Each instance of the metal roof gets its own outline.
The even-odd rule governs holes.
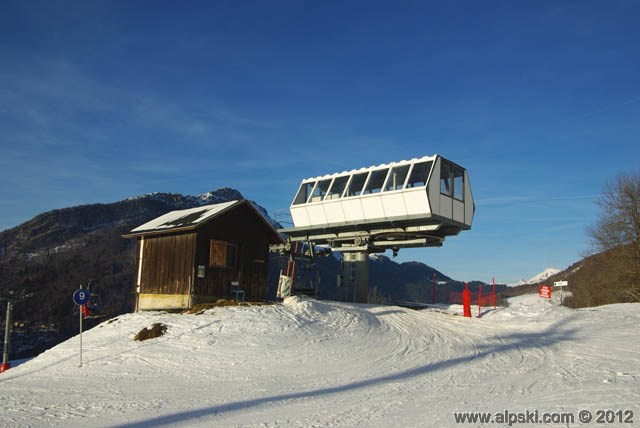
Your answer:
[[[133,229],[122,237],[129,238],[144,235],[154,235],[171,232],[186,230],[193,230],[223,214],[231,210],[244,204],[248,205],[269,228],[278,239],[282,242],[282,237],[271,224],[253,205],[249,200],[234,200],[226,202],[187,209],[171,211]]]

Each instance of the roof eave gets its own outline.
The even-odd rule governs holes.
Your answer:
[[[172,233],[194,231],[220,216],[224,214],[228,211],[243,204],[247,204],[261,220],[270,230],[276,239],[274,243],[284,243],[285,241],[273,226],[254,206],[248,199],[242,199],[217,213],[198,224],[180,227],[161,229],[152,229],[126,233],[120,236],[126,239],[144,236],[155,236]]]

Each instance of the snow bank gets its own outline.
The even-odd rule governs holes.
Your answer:
[[[575,311],[553,305],[532,295],[513,298],[511,307],[485,313],[482,318],[467,319],[446,312],[457,308],[442,308],[416,311],[397,307],[349,304],[292,297],[277,305],[215,308],[198,315],[151,313],[122,315],[84,333],[84,365],[79,367],[79,338],[74,338],[25,363],[0,375],[0,426],[67,427],[105,426],[134,427],[169,426],[187,427],[232,426],[242,427],[359,426],[388,427],[455,426],[454,411],[569,411],[630,408],[640,418],[640,348],[636,331],[640,322],[640,305],[616,305]],[[134,334],[158,321],[168,326],[165,336],[141,342],[133,341]]]

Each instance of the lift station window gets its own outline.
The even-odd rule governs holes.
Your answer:
[[[309,202],[318,202],[323,200],[328,191],[328,189],[331,183],[331,179],[325,179],[327,180],[322,180],[317,183],[313,191]]]
[[[315,184],[315,182],[302,183],[302,184],[294,200],[293,205],[298,205],[306,203],[310,196],[313,188]]]
[[[464,171],[459,168],[453,167],[453,188],[454,198],[461,201],[464,201]]]
[[[391,172],[388,177],[386,186],[385,187],[385,191],[389,191],[400,190],[404,187],[404,183],[408,173],[410,165],[404,165],[398,166],[392,168]]]
[[[453,196],[453,187],[452,166],[442,161],[441,166],[441,173],[440,184],[441,194],[451,197]]]
[[[326,199],[336,199],[341,197],[348,182],[349,176],[343,176],[339,177],[336,177],[327,195]]]
[[[390,169],[384,169],[382,170],[377,170],[372,172],[368,182],[364,191],[364,194],[378,193],[382,191],[384,183]]]
[[[442,194],[456,199],[462,201],[464,200],[464,170],[461,169],[445,162],[442,162],[441,169],[441,176],[440,185]]]
[[[347,191],[346,196],[358,196],[362,194],[362,190],[364,186],[366,180],[369,173],[365,171],[364,173],[354,174],[351,179],[349,183]]]
[[[428,177],[430,171],[432,166],[432,161],[426,162],[414,163],[407,185],[407,188],[421,187],[426,185]]]

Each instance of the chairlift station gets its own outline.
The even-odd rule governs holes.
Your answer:
[[[284,253],[290,252],[293,243],[300,242],[307,243],[313,252],[313,246],[324,245],[344,254],[343,285],[353,288],[353,301],[366,302],[368,290],[368,255],[391,249],[394,255],[402,248],[441,246],[447,236],[454,236],[471,227],[475,210],[475,206],[468,176],[466,169],[438,155],[433,155],[315,177],[303,179],[290,207],[294,227],[278,230],[288,237],[288,243],[271,248]]]

